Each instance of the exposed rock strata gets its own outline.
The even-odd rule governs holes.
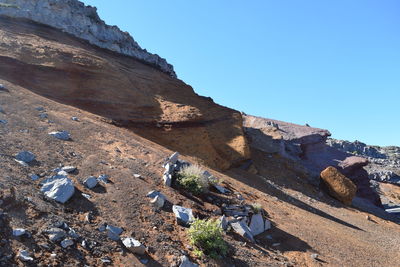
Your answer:
[[[24,18],[48,25],[56,28],[85,40],[92,44],[115,52],[134,57],[147,63],[176,78],[173,66],[167,63],[166,60],[155,54],[152,54],[141,48],[133,38],[127,32],[123,32],[116,26],[110,26],[100,19],[98,15],[96,7],[86,6],[81,2],[77,0],[65,0],[61,1],[57,0],[3,0],[3,4],[0,8],[0,15],[4,15],[16,18]]]
[[[400,184],[400,147],[392,146],[387,147],[373,146],[367,145],[359,141],[350,142],[348,141],[332,139],[328,139],[327,144],[336,149],[340,150],[344,152],[353,154],[367,159],[371,163],[365,168],[368,173],[369,178],[380,182],[384,182],[396,184]]]
[[[0,78],[30,89],[33,92],[64,104],[75,106],[106,118],[111,123],[128,128],[146,138],[187,155],[196,156],[213,168],[226,169],[249,158],[249,150],[242,129],[242,118],[239,112],[215,104],[212,100],[197,95],[190,86],[135,59],[98,48],[53,28],[23,20],[0,17]]]
[[[300,125],[269,119],[247,115],[244,115],[244,128],[249,140],[249,145],[254,149],[267,154],[275,154],[296,162],[303,166],[311,183],[318,185],[321,171],[330,166],[337,168],[342,173],[352,180],[357,186],[357,196],[366,199],[375,205],[381,207],[381,202],[377,193],[370,185],[368,174],[364,168],[368,162],[364,159],[337,149],[326,144],[327,140],[330,135],[329,131],[308,126]]]

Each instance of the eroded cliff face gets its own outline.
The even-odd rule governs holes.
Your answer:
[[[331,135],[329,131],[304,125],[300,125],[264,118],[247,115],[244,115],[244,128],[249,140],[249,144],[253,152],[258,154],[261,152],[267,156],[278,155],[295,163],[294,165],[301,165],[303,169],[297,167],[300,171],[305,172],[305,176],[313,184],[318,185],[320,181],[320,175],[321,171],[330,166],[336,167],[342,173],[352,180],[357,186],[357,196],[367,200],[380,208],[382,204],[376,191],[371,187],[368,175],[364,167],[368,165],[368,160],[340,150],[332,147],[327,144],[327,139]],[[262,175],[264,166],[257,166]]]
[[[173,77],[176,77],[173,67],[164,59],[155,54],[152,54],[141,48],[127,32],[122,32],[118,27],[107,25],[99,18],[96,7],[86,6],[81,2],[77,0],[65,0],[61,1],[57,0],[3,0],[0,6],[0,14],[14,18],[25,18],[40,23],[51,26],[85,40],[94,45],[126,55],[134,57],[157,68]]]
[[[77,107],[107,118],[113,123],[127,128],[147,138],[184,154],[197,157],[210,166],[220,169],[226,169],[249,158],[249,150],[242,129],[242,118],[239,112],[215,104],[211,99],[199,96],[186,84],[136,59],[93,46],[82,40],[51,27],[23,19],[14,19],[0,16],[0,78],[6,80],[61,103]]]

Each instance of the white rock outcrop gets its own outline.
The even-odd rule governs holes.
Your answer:
[[[23,18],[32,20],[36,22],[48,25],[68,33],[85,40],[92,44],[115,52],[134,57],[168,74],[172,77],[176,77],[174,70],[172,65],[168,64],[166,60],[155,54],[152,54],[141,48],[133,38],[126,32],[121,31],[117,26],[110,26],[100,19],[98,15],[96,7],[87,6],[83,3],[77,0],[2,0],[3,5],[0,9],[0,15],[4,15],[15,18]]]

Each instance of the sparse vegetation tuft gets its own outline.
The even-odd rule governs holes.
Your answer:
[[[199,257],[205,255],[215,259],[218,258],[225,257],[228,252],[228,245],[223,238],[223,230],[220,225],[220,221],[211,219],[205,220],[196,219],[191,225],[188,231],[190,243],[195,246],[194,253]]]
[[[263,209],[261,204],[257,203],[252,203],[254,204],[251,204],[253,212],[256,213],[256,214],[261,212],[262,210]]]
[[[210,182],[208,178],[204,175],[204,170],[198,165],[192,165],[183,167],[181,171],[177,174],[177,184],[186,190],[191,192],[195,194],[199,194],[207,192],[209,187]]]

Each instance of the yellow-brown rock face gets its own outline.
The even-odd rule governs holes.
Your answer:
[[[342,174],[334,167],[330,166],[321,172],[321,178],[325,183],[328,186],[329,192],[331,195],[346,205],[350,205],[356,193],[357,189],[356,185],[349,179]]]
[[[16,84],[61,103],[77,107],[110,119],[116,123],[160,144],[184,154],[197,157],[213,168],[226,169],[249,158],[249,151],[242,129],[242,118],[239,112],[216,104],[210,99],[197,95],[190,86],[137,60],[95,47],[86,42],[49,27],[22,20],[0,17],[0,78]]]

